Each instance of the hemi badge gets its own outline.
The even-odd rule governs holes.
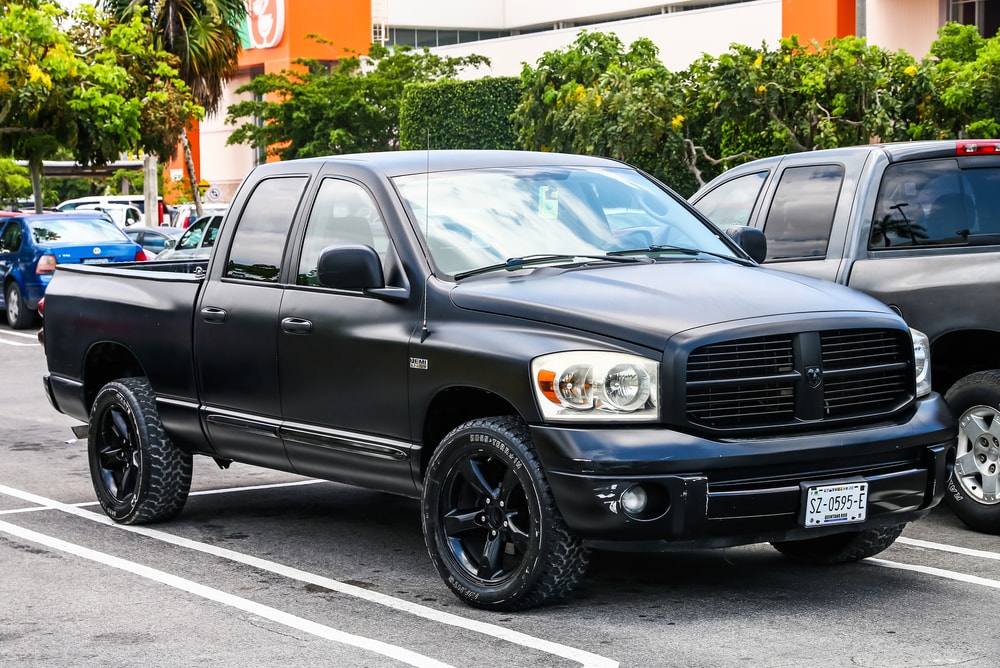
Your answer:
[[[409,361],[409,365],[411,369],[428,370],[428,361],[427,359],[411,357]]]

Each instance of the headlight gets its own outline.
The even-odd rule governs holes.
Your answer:
[[[916,329],[910,328],[911,336],[914,349],[915,371],[916,387],[916,396],[921,397],[931,392],[931,373],[930,346],[928,337],[923,333]]]
[[[539,407],[544,418],[554,420],[601,421],[615,420],[656,421],[659,417],[657,401],[659,395],[658,362],[631,354],[590,351],[574,351],[550,354],[534,359],[531,367],[533,387]]]

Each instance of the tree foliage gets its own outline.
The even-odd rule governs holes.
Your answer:
[[[442,80],[429,83],[410,84],[405,86],[400,111],[400,147],[405,150],[432,148],[437,149],[491,149],[508,150],[516,147],[516,139],[511,116],[520,98],[520,80],[515,77],[486,77],[468,81]]]
[[[342,57],[332,66],[315,59],[301,59],[294,62],[295,68],[259,76],[238,89],[236,93],[251,93],[253,98],[236,103],[228,109],[227,123],[238,125],[226,143],[232,144],[245,143],[285,159],[332,154],[396,149],[399,145],[400,108],[404,87],[408,84],[454,78],[462,68],[487,63],[482,56],[444,57],[399,46],[390,49],[374,44],[367,58],[349,54]],[[330,44],[316,36],[319,43]]]

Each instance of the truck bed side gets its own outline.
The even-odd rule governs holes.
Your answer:
[[[44,318],[46,352],[50,367],[51,397],[61,411],[86,422],[95,394],[108,381],[125,376],[147,376],[159,401],[187,407],[195,423],[178,430],[181,434],[197,427],[197,396],[191,344],[193,315],[207,261],[170,263],[141,263],[116,267],[80,265],[60,266],[47,290]],[[177,411],[166,410],[162,415],[165,425]]]

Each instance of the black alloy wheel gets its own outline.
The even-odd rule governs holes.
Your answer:
[[[447,435],[429,462],[422,502],[422,516],[428,552],[446,583],[458,597],[473,606],[497,610],[522,609],[560,599],[576,586],[585,573],[589,555],[581,541],[568,530],[558,511],[530,441],[527,426],[519,418],[503,417],[470,421]]]

